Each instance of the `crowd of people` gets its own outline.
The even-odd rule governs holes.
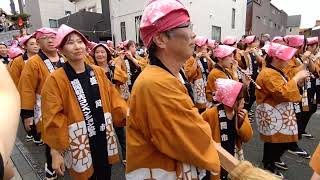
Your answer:
[[[310,166],[314,171],[313,180],[320,180],[320,145],[312,157],[297,142],[302,138],[315,139],[310,132],[305,131],[311,117],[317,110],[320,100],[320,54],[318,37],[307,38],[302,35],[292,35],[271,38],[267,33],[260,38],[254,35],[244,36],[240,39],[230,36],[219,42],[192,33],[189,13],[178,0],[152,0],[146,5],[142,18],[140,30],[142,40],[145,48],[138,48],[134,41],[127,40],[116,45],[111,41],[104,43],[93,43],[77,30],[62,24],[57,31],[44,27],[29,35],[21,37],[18,43],[8,48],[6,44],[0,44],[0,58],[8,71],[20,95],[21,109],[19,114],[26,132],[26,141],[31,142],[38,146],[45,146],[46,163],[44,167],[47,179],[56,179],[58,175],[62,176],[67,172],[75,180],[104,180],[111,179],[111,166],[120,161],[126,169],[126,179],[131,180],[151,179],[162,180],[185,179],[283,179],[282,171],[290,169],[281,158],[285,151],[310,160]],[[252,139],[253,131],[258,131],[263,144],[263,170],[255,167],[245,159],[249,154],[243,154],[242,145]],[[2,149],[0,137],[0,172],[8,168],[9,152]],[[0,65],[1,78],[6,78],[4,66]],[[1,118],[1,129],[4,121],[8,121],[3,114]],[[257,123],[257,129],[252,129],[252,123]]]

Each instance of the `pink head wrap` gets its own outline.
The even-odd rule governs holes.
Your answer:
[[[217,101],[229,107],[233,107],[242,88],[243,84],[239,82],[229,79],[224,79],[218,78],[215,83],[216,85],[216,95],[215,93],[216,99]]]
[[[112,46],[113,45],[113,41],[108,40],[107,43],[108,46]]]
[[[318,37],[310,37],[312,38],[307,38],[307,43],[308,45],[317,44],[319,43],[319,41]]]
[[[34,38],[34,34],[30,34],[32,35],[25,36],[19,39],[19,41],[21,46],[26,45],[27,42],[32,38]]]
[[[288,46],[293,47],[299,47],[304,45],[304,35],[288,35],[284,37],[285,41],[286,41]]]
[[[247,36],[244,40],[245,45],[246,44],[250,44],[254,42],[252,41],[254,41],[256,36],[254,35],[250,35],[252,36]]]
[[[184,6],[180,1],[176,0],[150,0],[145,8],[142,16],[140,30],[141,38],[147,48],[151,46],[152,42],[152,38],[159,33],[178,27],[178,26],[190,21],[190,17],[188,12]]]
[[[208,40],[208,38],[201,36],[197,36],[195,39],[195,44],[200,47],[201,47],[207,44]]]
[[[284,38],[280,36],[275,36],[272,40],[272,42],[277,43],[285,43],[284,40]]]
[[[268,55],[272,57],[275,57],[284,61],[288,61],[288,60],[292,59],[292,58],[295,54],[297,50],[297,49],[287,46],[276,43],[271,43],[269,47],[266,52],[267,52]]]
[[[223,44],[226,45],[234,45],[236,43],[237,39],[236,37],[228,36],[223,40]]]
[[[46,36],[57,35],[57,32],[50,28],[42,27],[44,28],[41,28],[35,31],[35,35],[36,39],[40,39],[41,37]]]
[[[98,43],[100,44],[96,44],[96,45],[92,47],[92,49],[90,53],[93,57],[96,49],[96,48],[101,46],[105,48],[107,52],[107,53],[111,53],[111,51],[110,51],[108,46],[102,43]]]
[[[223,58],[228,56],[233,53],[236,49],[236,48],[226,45],[220,45],[216,48],[215,49],[213,53],[215,57],[223,59],[221,58]]]
[[[126,41],[123,41],[122,45],[124,46],[122,47],[127,47],[129,42],[129,40],[124,40]]]
[[[17,57],[18,56],[23,54],[22,50],[18,47],[16,46],[12,46],[8,51],[8,57],[11,59],[13,59]]]
[[[211,48],[215,48],[216,44],[216,41],[214,40],[208,39],[208,46]]]
[[[124,47],[123,42],[119,42],[116,47],[119,48],[123,49]]]
[[[78,34],[82,37],[85,44],[87,47],[90,44],[86,37],[83,34],[76,30],[64,24],[62,24],[58,30],[57,36],[55,44],[55,45],[58,49],[60,47],[62,42],[64,39],[65,38],[70,34],[74,32]]]

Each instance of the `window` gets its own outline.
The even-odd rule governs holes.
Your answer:
[[[135,24],[136,38],[136,42],[140,44],[142,44],[142,41],[140,37],[140,25],[142,16],[140,15],[141,16],[136,16],[135,19]]]
[[[69,11],[65,10],[65,14],[66,16],[71,15],[71,11]]]
[[[276,32],[277,30],[277,24],[275,22],[274,26]]]
[[[270,27],[272,28],[273,27],[273,23],[271,19],[269,19]]]
[[[281,33],[284,29],[284,26],[282,24],[280,32],[281,30]]]
[[[58,28],[58,20],[54,19],[49,19],[49,22],[50,28]]]
[[[120,24],[121,32],[121,37],[122,41],[125,41],[126,39],[126,29],[125,22],[121,22]]]
[[[260,20],[262,18],[260,16],[256,16],[256,18]]]
[[[292,28],[290,28],[289,31],[292,32]]]
[[[91,6],[93,7],[89,7],[88,10],[90,12],[96,12],[96,6]]]
[[[267,20],[265,15],[263,19],[263,24],[265,24],[266,26]]]
[[[232,29],[235,29],[235,21],[236,11],[233,7],[232,9],[232,24],[231,22]]]
[[[276,14],[276,10],[274,8],[272,11],[273,14]]]
[[[212,26],[212,39],[217,41],[221,41],[221,27],[216,26]]]

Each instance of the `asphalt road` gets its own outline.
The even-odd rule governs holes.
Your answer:
[[[44,147],[39,147],[30,142],[26,142],[24,139],[25,135],[25,131],[20,123],[18,134],[19,141],[18,145],[20,149],[24,149],[24,156],[28,158],[34,173],[38,175],[38,179],[44,178],[44,163],[45,165]],[[312,174],[312,170],[310,168],[308,164],[309,160],[298,157],[289,153],[285,153],[282,159],[289,167],[289,171],[283,171],[283,173],[287,179],[292,180],[309,180]],[[256,125],[254,122],[253,126],[254,132],[254,136],[253,140],[248,143],[244,145],[245,158],[254,164],[261,167],[262,166],[261,162],[263,153],[263,144],[258,135]],[[307,128],[308,132],[312,133],[316,139],[314,140],[302,139],[299,143],[299,145],[310,153],[313,153],[320,140],[320,110],[317,113],[313,115]],[[122,164],[118,164],[113,166],[112,173],[112,180],[124,180],[124,168]],[[23,163],[21,159],[21,163],[17,163],[16,165],[19,172],[27,168],[27,163]],[[22,178],[26,180],[34,180],[34,175],[32,179],[29,176],[22,174]],[[67,174],[63,177],[58,178],[60,179],[71,179]]]

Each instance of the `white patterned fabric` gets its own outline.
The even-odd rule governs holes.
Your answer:
[[[195,103],[200,104],[205,104],[207,102],[206,98],[205,87],[205,83],[203,79],[201,78],[202,79],[198,79],[194,81],[193,87],[193,91],[194,99]]]
[[[297,120],[295,114],[293,103],[289,102],[286,102],[279,104],[275,107],[272,107],[271,105],[264,103],[257,106],[256,111],[256,121],[258,125],[258,129],[261,134],[269,136],[274,135],[277,133],[280,133],[286,135],[294,135],[298,134],[297,124]]]
[[[36,95],[36,100],[34,108],[34,118],[35,124],[38,124],[39,121],[41,121],[42,112],[41,111],[41,95],[37,94]]]
[[[66,166],[68,169],[72,169],[76,172],[80,173],[84,172],[88,169],[89,169],[92,164],[92,160],[90,150],[89,140],[88,138],[86,125],[84,120],[80,122],[69,125],[69,141],[70,145],[68,150],[66,150],[64,154],[64,158]]]

